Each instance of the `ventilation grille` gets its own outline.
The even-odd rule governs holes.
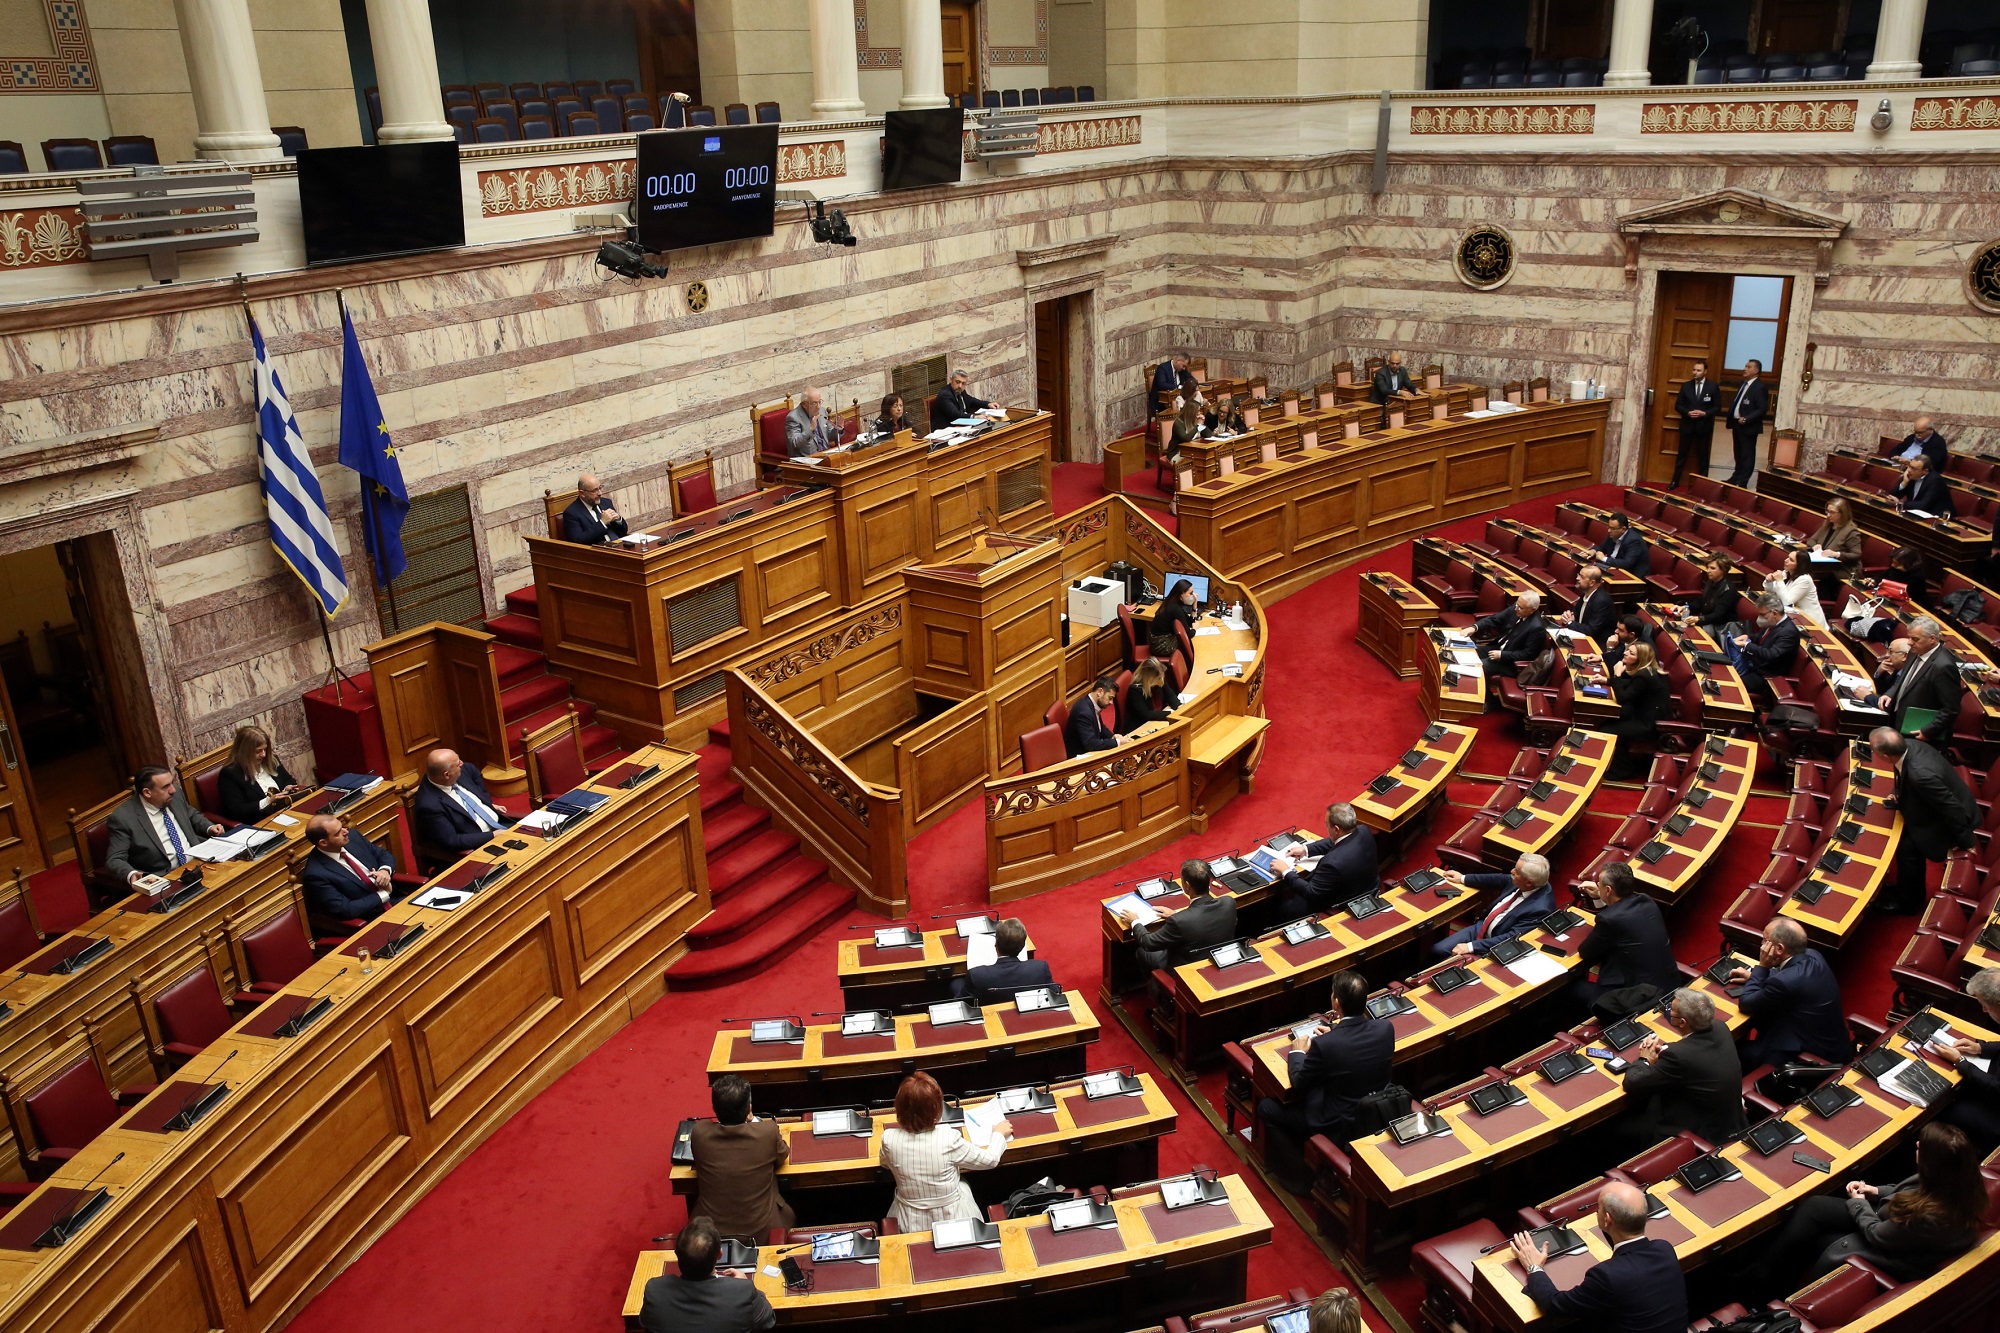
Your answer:
[[[721,670],[677,688],[673,694],[673,704],[677,715],[694,705],[721,694],[725,686],[725,674]]]
[[[1004,516],[1044,501],[1040,464],[1031,462],[1018,465],[999,473],[995,480],[998,512]]]
[[[737,578],[731,578],[674,598],[667,603],[670,654],[675,657],[703,642],[740,627],[741,621]]]
[[[413,497],[400,535],[407,566],[391,585],[377,588],[378,613],[385,636],[436,621],[475,626],[486,614],[466,486]],[[369,563],[362,547],[361,562]]]
[[[920,422],[923,402],[937,393],[946,385],[947,365],[945,356],[940,355],[894,367],[891,373],[892,391],[904,397],[906,413],[913,422]]]

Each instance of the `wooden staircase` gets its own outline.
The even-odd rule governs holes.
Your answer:
[[[523,737],[576,709],[582,749],[590,771],[600,771],[626,756],[616,730],[595,721],[595,705],[575,697],[570,681],[549,672],[543,650],[535,587],[531,586],[505,594],[506,612],[485,621],[483,627],[497,639],[494,647],[510,765],[522,768]]]

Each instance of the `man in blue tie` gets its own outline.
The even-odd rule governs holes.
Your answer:
[[[414,803],[417,841],[427,854],[451,860],[483,844],[514,822],[495,806],[476,767],[466,766],[454,750],[439,748],[428,754],[425,779],[419,784]]]
[[[824,407],[824,394],[820,388],[808,386],[799,403],[788,415],[785,422],[788,455],[794,458],[821,452],[829,446],[840,442],[840,431]]]
[[[165,874],[189,861],[189,849],[201,840],[224,833],[224,827],[196,811],[178,791],[174,774],[163,766],[142,767],[134,777],[133,796],[118,807],[108,819],[109,842],[105,866],[129,885],[145,874]]]

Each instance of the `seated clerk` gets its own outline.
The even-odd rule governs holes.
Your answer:
[[[1233,394],[1223,393],[1210,406],[1203,420],[1203,434],[1207,436],[1222,434],[1243,434],[1246,428],[1242,413],[1235,402]]]
[[[274,752],[268,733],[256,726],[240,727],[232,743],[231,761],[219,770],[217,784],[219,813],[225,820],[249,825],[278,811],[310,790],[294,780]]]
[[[1765,926],[1757,965],[1734,969],[1727,984],[1742,987],[1737,1003],[1753,1025],[1754,1035],[1738,1039],[1739,1057],[1746,1071],[1765,1064],[1780,1065],[1806,1052],[1838,1065],[1851,1057],[1854,1045],[1844,1019],[1838,981],[1820,951],[1807,947],[1805,930],[1795,920],[1780,917]]]
[[[956,420],[973,417],[976,413],[991,408],[991,404],[970,394],[968,390],[969,376],[962,370],[953,370],[950,374],[947,386],[936,395],[932,404],[930,420],[933,431],[949,426]]]
[[[1648,546],[1643,537],[1631,528],[1629,520],[1623,513],[1613,513],[1607,516],[1607,535],[1597,543],[1595,548],[1601,555],[1603,565],[1623,569],[1643,577],[1651,570]]]
[[[1379,885],[1378,854],[1372,829],[1360,823],[1352,805],[1338,801],[1328,806],[1324,814],[1328,837],[1309,843],[1294,843],[1272,864],[1283,876],[1271,889],[1278,921],[1288,921],[1305,915],[1326,912],[1336,905],[1375,891]],[[1303,875],[1293,867],[1301,857],[1319,857],[1313,870]]]
[[[1455,886],[1474,891],[1501,890],[1500,896],[1468,925],[1436,942],[1431,948],[1435,957],[1484,956],[1499,942],[1518,937],[1555,909],[1554,894],[1549,882],[1551,871],[1547,857],[1532,853],[1520,855],[1510,872],[1464,874],[1455,870],[1443,871],[1444,877]]]
[[[485,844],[494,834],[511,827],[514,821],[496,808],[477,767],[466,765],[453,750],[440,748],[428,753],[425,778],[419,784],[413,804],[416,836],[420,845],[454,857]]]
[[[1523,591],[1512,605],[1477,621],[1474,627],[1474,635],[1479,641],[1498,644],[1486,650],[1485,670],[1487,675],[1513,677],[1517,671],[1516,662],[1533,661],[1548,645],[1547,625],[1540,613],[1540,595],[1531,591]]]
[[[1801,637],[1798,627],[1786,614],[1781,600],[1769,592],[1759,594],[1755,600],[1757,615],[1754,624],[1728,641],[1736,651],[1732,654],[1747,687],[1754,689],[1765,685],[1766,677],[1788,675],[1796,665]]]
[[[1204,418],[1200,398],[1191,394],[1174,400],[1175,410],[1167,456],[1169,467],[1178,466],[1181,460],[1181,446],[1201,438]]]
[[[1144,722],[1169,720],[1180,701],[1171,673],[1161,659],[1150,657],[1138,665],[1128,686],[1125,703],[1125,718],[1128,726],[1135,727]]]
[[[1689,601],[1689,612],[1683,624],[1692,623],[1712,632],[1718,632],[1726,625],[1737,620],[1742,590],[1727,556],[1719,553],[1710,556],[1702,565],[1703,582],[1700,592]]]
[[[878,434],[892,434],[905,430],[916,431],[916,426],[906,417],[903,395],[892,393],[882,398],[879,414],[871,428]]]
[[[808,385],[797,405],[788,413],[785,422],[788,456],[794,458],[817,453],[841,442],[841,429],[826,408],[823,389]]]
[[[1567,1318],[1590,1333],[1684,1333],[1689,1321],[1685,1278],[1671,1242],[1645,1236],[1649,1207],[1646,1196],[1635,1184],[1613,1181],[1600,1192],[1596,1211],[1604,1239],[1611,1247],[1611,1256],[1591,1267],[1577,1286],[1559,1291],[1544,1269],[1550,1255],[1525,1231],[1512,1237],[1513,1256],[1526,1272],[1525,1291],[1544,1315]]]
[[[1211,895],[1213,873],[1205,860],[1189,859],[1181,866],[1180,883],[1190,900],[1189,905],[1151,924],[1136,924],[1128,916],[1118,916],[1137,948],[1138,960],[1149,971],[1190,962],[1206,955],[1207,950],[1237,938],[1237,907],[1232,897]]]
[[[1304,1142],[1322,1133],[1344,1148],[1357,1134],[1373,1127],[1360,1124],[1364,1098],[1381,1091],[1389,1082],[1396,1038],[1393,1023],[1372,1017],[1367,1011],[1368,983],[1360,973],[1350,969],[1336,973],[1331,982],[1331,1024],[1322,1022],[1309,1034],[1293,1039],[1286,1054],[1291,1089],[1286,1099],[1262,1098],[1257,1105],[1258,1131],[1268,1136],[1264,1149],[1266,1163],[1280,1169],[1281,1177],[1302,1166]]]
[[[1685,1130],[1718,1145],[1742,1133],[1749,1126],[1743,1111],[1742,1068],[1732,1039],[1725,1026],[1716,1023],[1713,999],[1705,993],[1685,988],[1674,990],[1667,1016],[1667,1026],[1684,1035],[1670,1044],[1651,1034],[1640,1043],[1622,1075],[1628,1107],[1618,1127],[1620,1139],[1635,1153]]]
[[[722,1235],[758,1245],[765,1244],[772,1229],[787,1229],[795,1224],[794,1212],[778,1189],[776,1173],[790,1154],[787,1137],[776,1121],[751,1115],[752,1090],[745,1080],[733,1074],[720,1077],[710,1089],[714,1120],[697,1120],[692,1128],[690,1144],[697,1187],[688,1215],[708,1219]]]
[[[391,901],[393,860],[389,854],[335,816],[320,814],[309,819],[304,837],[315,849],[305,857],[300,870],[301,885],[309,910],[321,916],[334,919],[373,918]]]
[[[1108,677],[1098,677],[1089,692],[1070,708],[1065,734],[1066,751],[1073,758],[1087,753],[1115,748],[1125,738],[1114,731],[1116,719],[1113,709],[1116,695],[1116,682]]]
[[[1938,1053],[1957,1068],[1960,1079],[1957,1091],[1941,1118],[1963,1130],[1973,1141],[1978,1152],[1983,1155],[2000,1145],[2000,1073],[1992,1065],[2000,1053],[2000,1041],[1987,1042],[1954,1035],[1951,1045]],[[1990,967],[1977,972],[1965,986],[1966,995],[1978,1004],[1989,1028],[2000,1022],[2000,968]],[[1987,1069],[1963,1061],[1968,1055],[1989,1061]]]
[[[1576,586],[1577,600],[1572,609],[1557,618],[1558,623],[1588,637],[1602,649],[1618,622],[1618,609],[1612,596],[1603,586],[1603,570],[1594,564],[1579,568]]]
[[[1619,862],[1605,866],[1598,880],[1580,883],[1577,888],[1595,904],[1595,923],[1589,936],[1578,947],[1578,957],[1585,971],[1567,986],[1567,995],[1572,1009],[1621,1018],[1648,1005],[1679,985],[1681,978],[1672,950],[1670,934],[1658,903],[1642,891],[1629,863]],[[1590,980],[1587,969],[1596,967],[1596,981]]]
[[[1148,624],[1148,646],[1151,657],[1164,660],[1180,649],[1180,635],[1176,628],[1176,621],[1186,630],[1190,647],[1200,610],[1191,580],[1183,578],[1175,581],[1165,597],[1157,604]]]
[[[674,1246],[677,1274],[652,1278],[645,1284],[639,1323],[644,1333],[752,1333],[775,1326],[775,1311],[747,1272],[729,1271],[718,1275],[715,1268],[721,1241],[716,1227],[706,1218],[692,1218],[677,1235]]]
[[[1182,393],[1195,386],[1196,380],[1190,368],[1190,358],[1185,351],[1177,351],[1156,367],[1152,379],[1152,387],[1157,401]]]
[[[579,477],[577,485],[578,498],[565,509],[562,516],[563,535],[565,540],[576,544],[599,545],[628,535],[628,525],[603,490],[597,477],[587,473]]]
[[[1898,483],[1893,492],[1898,507],[1904,511],[1917,510],[1934,516],[1955,517],[1955,509],[1948,482],[1940,473],[1933,471],[1928,458],[1921,455],[1906,461],[1903,480]]]
[[[968,969],[967,974],[953,980],[952,995],[956,998],[972,998],[982,1006],[1011,1001],[1017,992],[1055,984],[1050,965],[1044,960],[1021,958],[1027,939],[1026,927],[1019,919],[1007,918],[997,924],[993,936],[998,957],[994,963]]]

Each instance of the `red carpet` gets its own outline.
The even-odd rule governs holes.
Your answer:
[[[781,970],[751,982],[666,997],[518,1113],[305,1310],[294,1327],[314,1333],[365,1327],[373,1333],[428,1333],[447,1309],[454,1327],[613,1330],[636,1250],[685,1219],[668,1186],[669,1138],[679,1116],[707,1110],[705,1065],[713,1029],[723,1017],[836,1009],[835,942],[847,928],[877,923],[851,912],[840,925],[806,940]],[[1114,882],[1170,868],[1187,856],[1245,846],[1284,825],[1312,823],[1327,802],[1350,796],[1404,748],[1424,723],[1414,682],[1398,682],[1355,644],[1357,575],[1366,568],[1409,569],[1406,544],[1358,563],[1269,608],[1270,646],[1266,696],[1275,721],[1255,791],[1222,810],[1206,836],[1173,845],[1108,875],[1014,905],[1059,979],[1096,1000],[1100,968],[1096,904]],[[908,855],[913,911],[920,916],[983,905],[983,815],[974,803],[917,839]],[[1773,830],[1741,828],[1705,886],[1673,910],[1677,948],[1685,962],[1714,954],[1716,916],[1763,866]],[[1251,1255],[1249,1289],[1258,1295],[1300,1285],[1317,1290],[1345,1280],[1265,1191],[1265,1207],[1277,1221],[1274,1243]],[[1887,1003],[1887,964],[1909,931],[1907,917],[1856,945],[1838,962],[1851,1008],[1879,1015]],[[1181,1112],[1178,1131],[1161,1144],[1163,1171],[1204,1163],[1229,1172],[1243,1167],[1197,1111],[1162,1075]],[[1556,861],[1559,875],[1579,868],[1637,797],[1629,787],[1605,792],[1583,832]],[[1474,772],[1501,773],[1520,743],[1510,718],[1487,717]],[[1105,1034],[1090,1056],[1093,1067],[1145,1062],[1141,1052],[1113,1017],[1103,1014]],[[1414,1324],[1415,1283],[1402,1279],[1386,1285],[1404,1318]],[[1454,802],[1477,806],[1491,786],[1468,777],[1451,788]],[[1754,800],[1745,818],[1769,825],[1782,817],[1782,802]],[[1547,498],[1509,511],[1531,522],[1549,522],[1556,502]],[[1483,519],[1441,528],[1440,535],[1478,535]],[[1445,811],[1435,836],[1449,836],[1465,812]],[[1579,495],[1603,504],[1619,490],[1597,486]],[[1495,1199],[1497,1213],[1523,1201]]]

